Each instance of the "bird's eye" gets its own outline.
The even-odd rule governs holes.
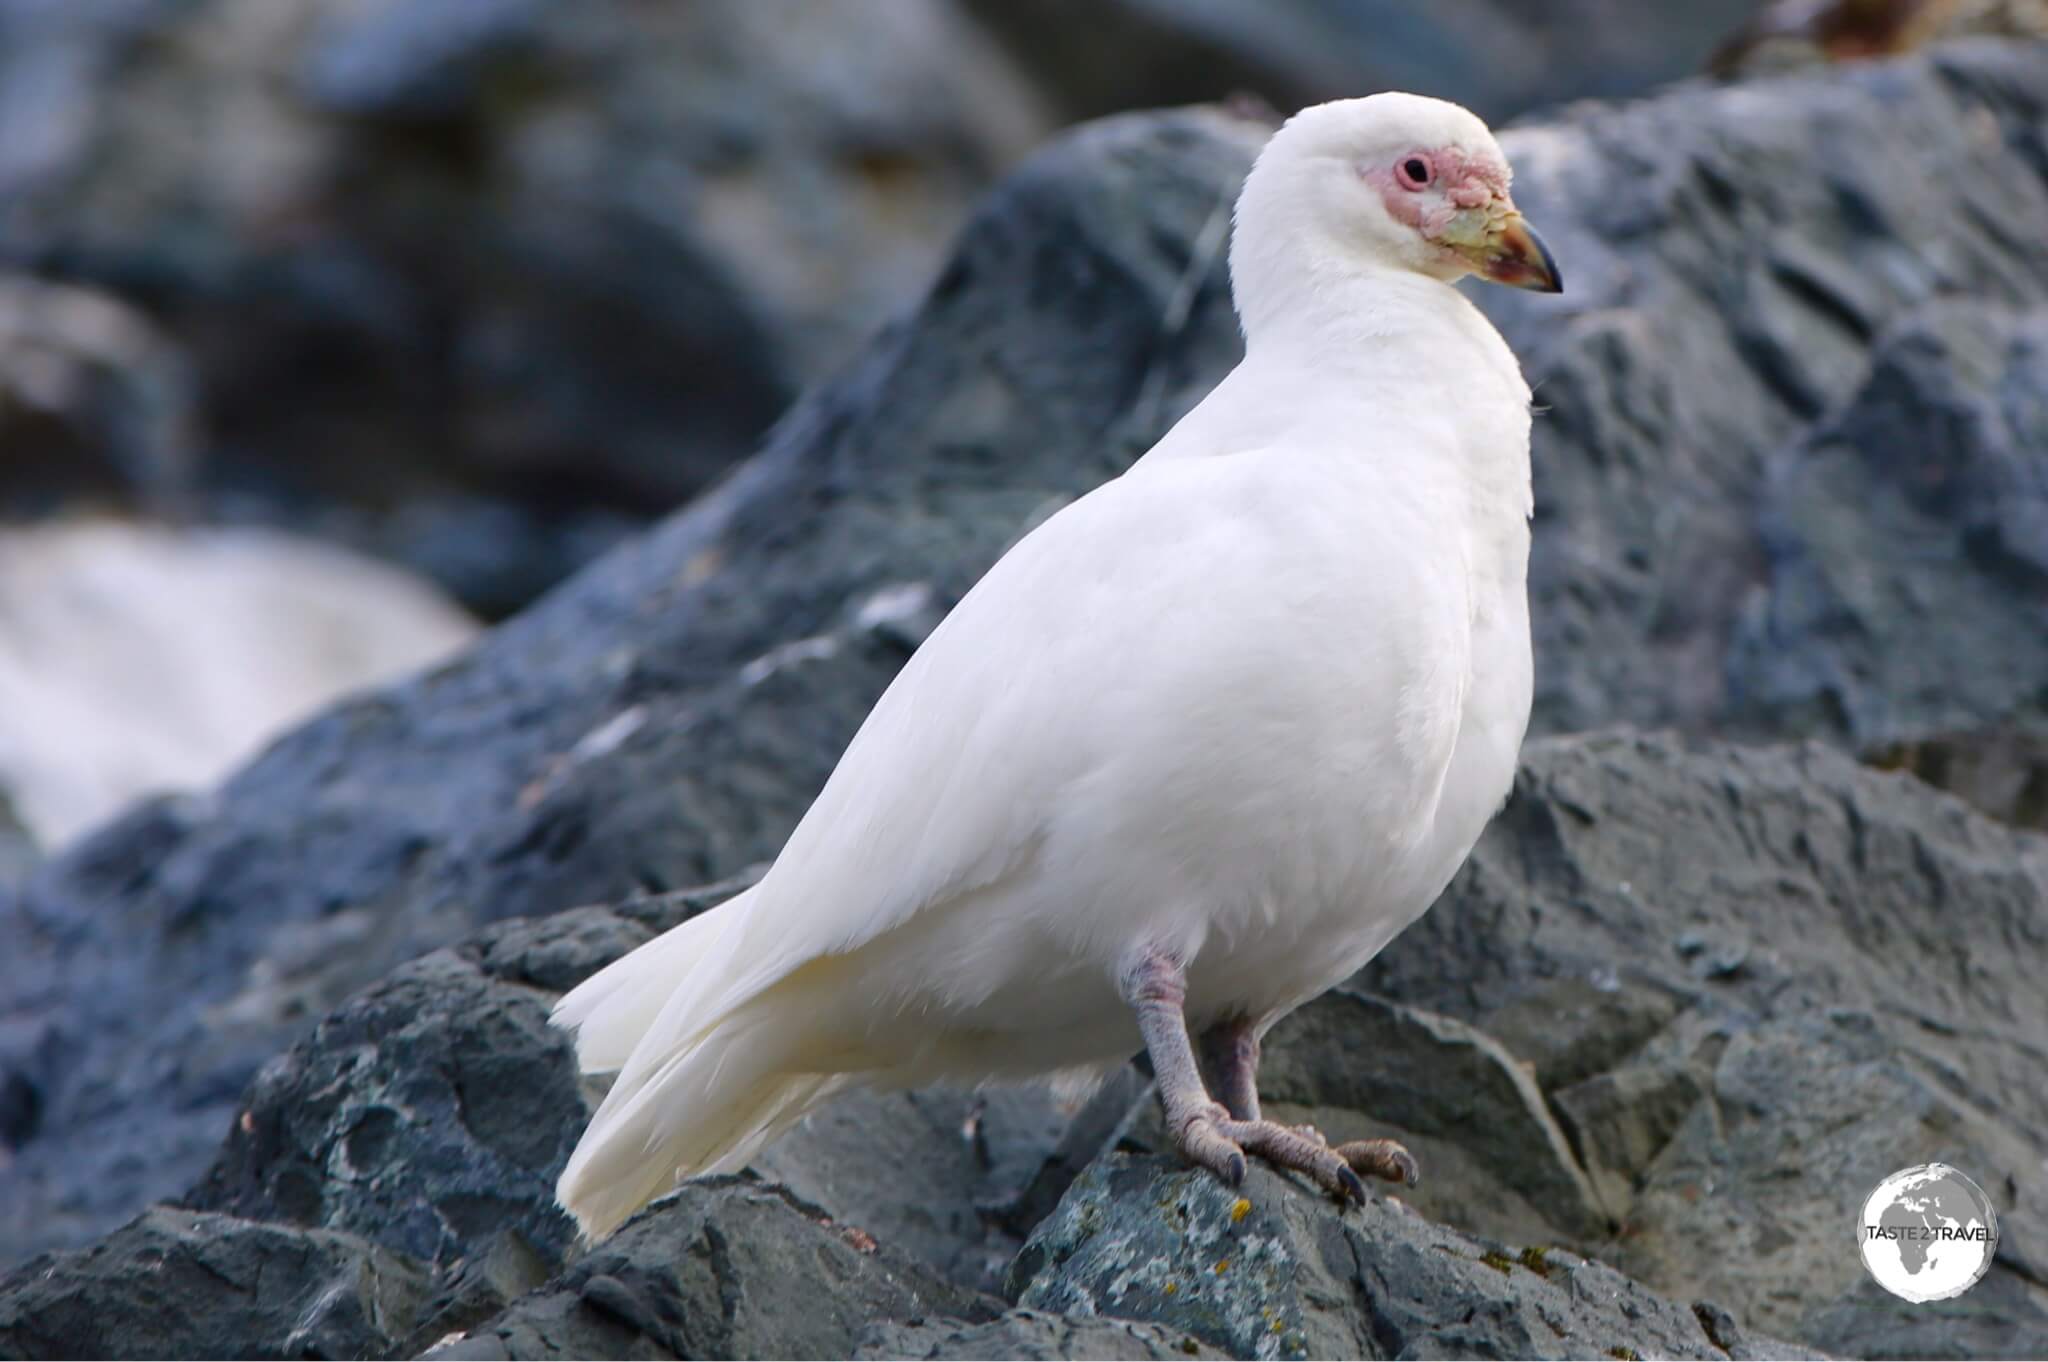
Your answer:
[[[1403,187],[1412,191],[1418,191],[1428,186],[1433,179],[1433,168],[1427,157],[1412,154],[1396,166],[1396,177]]]

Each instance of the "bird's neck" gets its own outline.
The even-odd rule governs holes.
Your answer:
[[[1514,355],[1492,325],[1456,287],[1407,270],[1352,270],[1324,275],[1315,290],[1297,295],[1290,307],[1256,309],[1246,314],[1246,358],[1224,403],[1234,409],[1245,408],[1244,394],[1256,394],[1251,410],[1232,410],[1241,419],[1266,425],[1297,422],[1321,445],[1333,429],[1355,432],[1361,457],[1379,457],[1410,442],[1437,451],[1430,465],[1415,474],[1446,476],[1478,516],[1522,524],[1530,511],[1529,390]]]
[[[1248,355],[1283,354],[1296,361],[1312,357],[1319,366],[1330,363],[1364,366],[1383,361],[1389,353],[1420,347],[1436,351],[1483,344],[1492,327],[1453,285],[1404,268],[1372,268],[1348,262],[1328,267],[1302,266],[1260,280],[1256,288],[1240,288],[1240,312]]]

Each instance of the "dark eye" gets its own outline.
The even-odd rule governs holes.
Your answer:
[[[1433,178],[1433,168],[1426,157],[1415,155],[1404,159],[1396,168],[1397,178],[1404,188],[1411,190],[1419,190],[1428,186]]]

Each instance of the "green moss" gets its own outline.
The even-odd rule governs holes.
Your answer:
[[[1490,1250],[1480,1256],[1479,1261],[1492,1268],[1504,1275],[1510,1275],[1513,1263],[1505,1254],[1494,1250]]]
[[[1548,1249],[1541,1246],[1530,1246],[1522,1249],[1517,1259],[1524,1267],[1548,1279],[1558,1270],[1547,1258]]]
[[[1618,1362],[1639,1362],[1639,1355],[1634,1349],[1624,1346],[1617,1346],[1607,1349],[1607,1355],[1618,1360]]]

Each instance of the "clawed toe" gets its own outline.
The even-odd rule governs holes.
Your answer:
[[[1220,1128],[1230,1123],[1227,1113],[1219,1105],[1209,1114],[1193,1117],[1179,1130],[1175,1141],[1181,1152],[1189,1161],[1212,1172],[1229,1186],[1236,1187],[1242,1184],[1249,1171],[1245,1155],[1240,1145]]]
[[[1354,1141],[1332,1148],[1312,1126],[1291,1127],[1268,1121],[1239,1121],[1220,1114],[1191,1120],[1176,1141],[1188,1160],[1211,1171],[1231,1187],[1241,1186],[1247,1172],[1246,1154],[1255,1154],[1279,1168],[1303,1173],[1340,1200],[1364,1202],[1367,1190],[1362,1175],[1409,1186],[1419,1183],[1419,1167],[1413,1156],[1396,1141],[1385,1139]]]
[[[1268,1121],[1234,1122],[1222,1123],[1220,1130],[1244,1149],[1280,1168],[1301,1172],[1339,1200],[1364,1200],[1365,1188],[1358,1176],[1313,1128],[1291,1127]]]
[[[1413,1156],[1398,1142],[1388,1139],[1349,1141],[1334,1150],[1350,1169],[1362,1174],[1412,1187],[1420,1183],[1419,1165]]]

